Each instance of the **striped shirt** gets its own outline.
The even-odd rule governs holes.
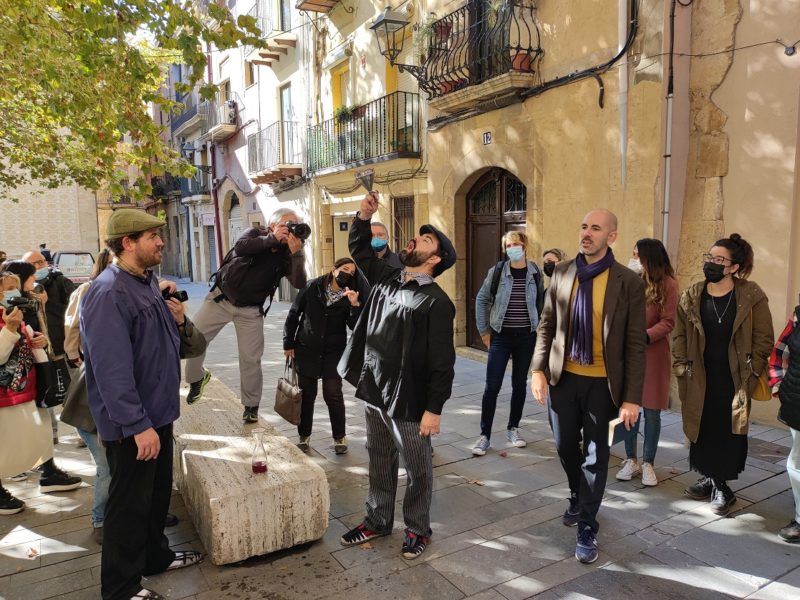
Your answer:
[[[528,311],[526,296],[527,266],[519,269],[515,268],[510,268],[513,279],[513,284],[509,302],[504,317],[503,328],[525,328],[530,329],[531,325],[531,320]]]

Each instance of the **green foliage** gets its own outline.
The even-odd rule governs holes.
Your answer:
[[[343,106],[337,107],[334,111],[334,117],[337,122],[342,123],[349,121],[352,118],[356,108],[356,107],[352,105],[350,106]]]
[[[73,182],[94,190],[108,183],[112,195],[119,195],[129,166],[142,173],[142,180],[129,192],[138,198],[149,193],[148,176],[168,171],[176,175],[190,175],[194,169],[162,141],[162,127],[153,121],[147,107],[153,103],[170,112],[181,106],[159,95],[169,63],[180,63],[188,67],[189,79],[178,91],[189,91],[206,73],[207,49],[212,45],[221,50],[241,44],[264,47],[254,18],[242,15],[233,23],[226,9],[208,0],[0,0],[0,120],[0,196],[9,196],[17,186],[32,180],[51,188]],[[204,98],[213,98],[217,88],[204,83],[199,90]]]

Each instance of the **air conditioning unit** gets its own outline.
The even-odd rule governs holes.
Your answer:
[[[227,114],[227,123],[235,125],[237,120],[237,105],[235,100],[226,100]]]

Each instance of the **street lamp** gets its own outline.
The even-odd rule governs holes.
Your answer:
[[[405,37],[405,29],[410,23],[397,11],[393,11],[390,7],[386,7],[384,13],[377,17],[369,28],[375,32],[381,54],[389,61],[392,66],[397,66],[401,72],[408,71],[426,90],[426,80],[424,68],[414,65],[410,65],[394,62],[402,51]]]

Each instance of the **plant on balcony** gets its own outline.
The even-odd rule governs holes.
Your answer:
[[[512,57],[512,68],[514,71],[525,72],[532,72],[532,60],[531,56],[529,52],[516,52]]]
[[[420,20],[416,25],[414,30],[413,39],[414,55],[420,64],[424,62],[428,51],[431,46],[434,39],[434,32],[435,34],[434,24],[437,20],[436,14],[431,12]]]
[[[354,106],[339,106],[334,111],[334,119],[339,123],[344,123],[348,122],[353,118],[356,107]]]

